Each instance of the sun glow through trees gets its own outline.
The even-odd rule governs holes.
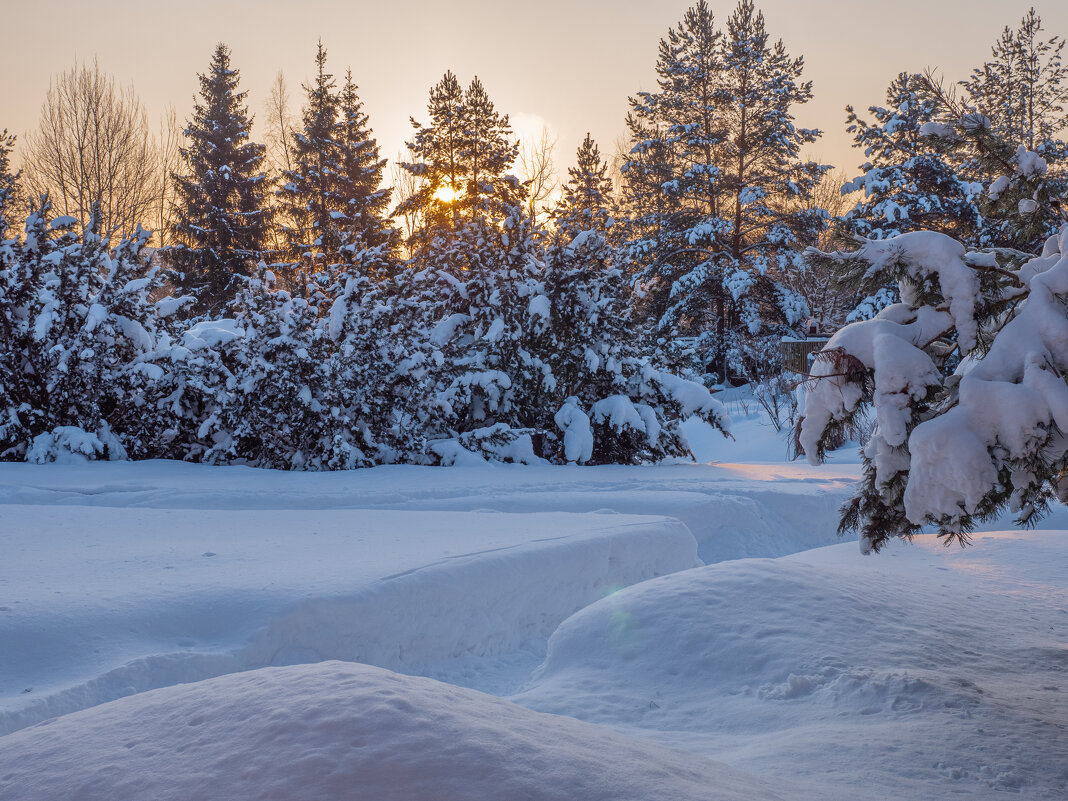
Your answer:
[[[461,192],[457,190],[452,186],[447,184],[443,184],[434,192],[433,197],[437,201],[445,203],[452,203],[460,196]]]

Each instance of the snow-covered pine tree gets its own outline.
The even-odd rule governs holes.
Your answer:
[[[471,210],[472,218],[504,219],[511,216],[515,207],[520,206],[525,197],[525,191],[516,177],[507,172],[518,156],[519,142],[513,135],[508,116],[497,112],[484,86],[476,75],[465,92],[462,110],[465,133],[461,141],[460,157],[467,170],[460,200],[463,205]]]
[[[654,338],[669,349],[676,336],[696,336],[726,325],[726,291],[709,253],[718,250],[717,237],[725,223],[719,215],[720,195],[717,149],[722,142],[723,128],[717,101],[722,34],[717,30],[712,11],[704,0],[698,1],[659,44],[658,92],[640,93],[632,99],[627,121],[632,148],[621,168],[625,223],[621,230],[628,259],[643,288],[638,299],[640,314],[655,331]],[[708,346],[722,345],[722,335]],[[686,277],[688,286],[677,284]]]
[[[878,284],[898,283],[902,301],[883,309],[874,318],[846,326],[834,335],[815,363],[798,434],[800,443],[812,463],[822,460],[827,442],[873,408],[877,428],[864,450],[864,479],[853,501],[843,508],[842,530],[859,529],[864,550],[878,550],[893,537],[909,537],[925,525],[936,525],[943,536],[965,542],[971,527],[1010,508],[1024,525],[1037,519],[1054,499],[1068,500],[1063,474],[1068,465],[1068,387],[1064,379],[1068,349],[1068,225],[1048,239],[1037,257],[1006,249],[974,250],[940,232],[915,231],[882,240],[868,240],[854,253],[809,253],[810,258],[832,260]],[[1031,164],[1038,155],[1022,150],[1017,162]],[[1016,173],[1022,183],[1038,180]]]
[[[808,199],[826,168],[800,158],[800,148],[820,133],[794,126],[793,107],[811,99],[811,84],[799,82],[804,60],[789,58],[781,41],[770,45],[762,14],[747,0],[742,0],[729,19],[726,36],[717,31],[708,4],[700,0],[661,44],[657,68],[660,90],[633,99],[630,121],[635,157],[624,166],[625,174],[649,172],[649,155],[659,167],[643,185],[668,196],[658,217],[649,221],[647,210],[629,246],[647,296],[643,305],[655,323],[658,338],[670,341],[682,336],[698,337],[696,350],[723,380],[729,375],[747,375],[767,368],[767,352],[753,353],[754,343],[766,343],[805,317],[804,301],[784,281],[797,268],[796,253],[822,230],[824,215],[795,201]],[[630,201],[628,205],[655,209],[655,203]],[[628,175],[625,191],[634,186]]]
[[[497,446],[509,444],[512,428],[519,437],[527,433],[520,421],[524,403],[516,398],[513,381],[524,369],[517,352],[524,324],[520,298],[534,272],[537,253],[527,219],[518,205],[499,228],[484,218],[463,222],[450,237],[437,237],[430,249],[430,259],[418,279],[431,327],[428,341],[432,347],[427,377],[430,402],[429,430],[441,440],[459,437],[465,447],[490,454]],[[493,438],[485,447],[477,441],[482,432]],[[437,450],[446,461],[451,457]]]
[[[847,185],[846,189],[863,189],[866,195],[844,219],[847,230],[873,239],[916,230],[942,231],[973,247],[1010,247],[1032,252],[1060,227],[1057,212],[1047,199],[1068,193],[1068,143],[1056,138],[1065,126],[1064,105],[1068,97],[1068,72],[1060,62],[1064,42],[1058,37],[1040,40],[1041,20],[1032,8],[1015,31],[1007,28],[993,48],[993,58],[960,84],[963,98],[928,71],[925,75],[901,74],[888,88],[888,108],[870,107],[875,122],[865,122],[849,107],[849,124],[857,146],[864,148],[869,161],[862,165],[863,174]],[[1046,195],[1023,197],[1013,191],[1018,185],[1009,186],[1019,148],[1032,155],[1031,164],[1042,162]]]
[[[1035,250],[1061,227],[1061,218],[1051,199],[1061,201],[1068,196],[1068,143],[1062,137],[1068,124],[1065,108],[1068,103],[1068,69],[1061,60],[1065,42],[1059,35],[1042,40],[1043,22],[1032,7],[1014,32],[1008,26],[992,49],[992,58],[961,84],[967,95],[967,103],[955,108],[950,96],[945,103],[969,147],[962,169],[970,178],[988,185],[983,208],[986,219],[978,245]],[[1039,167],[1041,161],[1042,185],[1032,196],[1018,194],[1019,181],[1003,187],[1005,177]],[[960,125],[975,115],[966,113],[973,107],[983,113],[978,125]],[[1024,153],[1034,153],[1024,164],[1017,155]]]
[[[212,451],[211,458],[220,461],[239,461],[256,466],[280,469],[323,469],[330,415],[322,402],[329,394],[329,342],[317,310],[308,299],[276,287],[274,273],[261,263],[256,276],[247,279],[233,306],[238,327],[243,331],[240,367],[235,373],[235,384],[223,411],[221,425],[232,437],[228,449]]]
[[[267,198],[271,183],[263,171],[265,146],[249,141],[251,121],[244,103],[247,92],[238,92],[239,71],[231,68],[229,48],[220,43],[215,49],[208,73],[199,75],[200,97],[195,103],[193,116],[185,130],[186,144],[180,151],[184,171],[174,176],[177,200],[174,234],[178,244],[167,250],[167,260],[172,266],[171,281],[197,298],[196,310],[220,312],[235,295],[239,287],[234,276],[249,276],[265,251],[270,213]]]
[[[561,237],[570,240],[585,230],[594,230],[603,235],[607,232],[613,222],[612,211],[614,203],[612,181],[608,174],[608,164],[602,160],[598,146],[588,133],[577,151],[577,162],[575,167],[569,168],[570,180],[562,187],[562,196],[552,215]]]
[[[346,199],[342,250],[353,255],[364,249],[377,249],[385,261],[374,270],[364,269],[365,274],[381,276],[392,274],[396,268],[392,261],[398,246],[399,233],[389,220],[390,189],[381,186],[387,160],[380,158],[379,149],[350,70],[348,69],[339,99],[339,138],[342,144],[341,187],[340,194]]]
[[[1050,161],[1065,159],[1065,143],[1057,138],[1064,132],[1065,106],[1068,102],[1068,69],[1063,62],[1064,38],[1057,36],[1042,40],[1043,23],[1040,17],[1032,7],[1024,16],[1015,31],[1006,25],[1000,38],[992,47],[992,59],[973,71],[971,77],[960,83],[967,93],[969,104],[981,109],[991,121],[991,127],[1005,140],[1021,144],[1028,150]]]
[[[371,464],[426,461],[427,423],[433,416],[429,408],[427,372],[429,347],[422,304],[412,270],[403,270],[379,279],[367,278],[369,270],[357,268],[341,274],[326,321],[326,332],[331,342],[329,396],[323,401],[331,433],[323,463],[331,469],[346,469]],[[374,248],[359,253],[374,254]]]
[[[854,136],[854,147],[862,148],[867,161],[860,166],[864,173],[844,186],[843,192],[863,191],[864,196],[844,218],[844,227],[849,233],[873,239],[883,239],[913,230],[933,230],[965,240],[973,240],[982,224],[980,208],[982,186],[962,176],[957,151],[959,138],[951,124],[946,124],[944,108],[925,76],[903,73],[896,77],[887,90],[887,106],[869,106],[872,122],[862,119],[851,105],[847,107],[849,132]]]
[[[287,257],[292,274],[285,276],[285,283],[304,295],[315,298],[332,279],[333,266],[339,262],[340,247],[343,243],[342,230],[347,201],[342,190],[342,145],[338,123],[339,99],[334,78],[326,69],[327,51],[320,40],[317,51],[315,79],[304,87],[306,98],[302,116],[303,128],[293,134],[292,148],[293,169],[282,172],[282,184],[277,192],[283,203],[286,214],[293,224],[285,233],[289,243]]]
[[[423,300],[432,351],[426,378],[431,399],[427,429],[443,441],[456,438],[480,450],[509,445],[518,423],[511,393],[516,341],[521,331],[518,314],[518,299],[536,257],[536,248],[522,214],[523,186],[506,171],[515,159],[518,143],[512,140],[508,117],[498,113],[477,77],[465,93],[449,72],[430,92],[430,125],[420,126],[408,149],[417,160],[402,167],[421,179],[421,187],[400,205],[402,210],[414,211],[424,224],[413,239],[412,283]],[[452,458],[438,448],[435,452],[446,462]],[[485,447],[477,441],[485,435]]]

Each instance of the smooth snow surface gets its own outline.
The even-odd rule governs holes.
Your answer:
[[[698,564],[694,539],[680,522],[664,518],[550,513],[513,516],[492,513],[347,511],[195,511],[7,506],[5,518],[10,524],[0,540],[5,558],[0,574],[10,604],[0,614],[0,641],[9,656],[0,662],[0,733],[135,692],[250,668],[337,659],[363,662],[409,673],[444,675],[459,681],[473,659],[542,649],[544,641],[564,618],[618,587]],[[50,545],[46,555],[39,546],[43,537]]]
[[[113,801],[135,799],[158,801],[334,801],[338,799],[373,799],[377,801],[578,801],[773,801],[786,797],[769,791],[768,784],[723,765],[613,733],[606,729],[566,718],[536,713],[490,696],[423,678],[412,678],[360,665],[327,661],[319,665],[265,669],[147,693],[101,706],[4,737],[0,751],[0,775],[4,797],[26,801]]]

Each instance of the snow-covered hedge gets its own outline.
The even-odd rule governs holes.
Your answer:
[[[471,231],[459,263],[456,251],[433,256],[415,268],[387,271],[394,278],[368,277],[359,253],[311,298],[288,291],[264,264],[252,278],[237,277],[243,287],[221,317],[189,318],[186,298],[169,296],[143,252],[148,235],[143,231],[114,247],[92,227],[79,233],[72,218],[49,219],[47,205],[27,219],[23,235],[0,242],[0,458],[42,461],[72,458],[167,458],[292,469],[343,469],[394,462],[444,464],[490,460],[591,463],[647,461],[689,453],[679,424],[695,414],[726,432],[728,415],[703,385],[671,375],[638,348],[629,326],[627,288],[601,236],[587,231],[570,243],[536,244],[518,215],[500,229]]]

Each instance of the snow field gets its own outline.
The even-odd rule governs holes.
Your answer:
[[[805,465],[776,462],[781,441],[756,415],[737,415],[734,448],[750,462],[619,467],[488,466],[453,468],[382,467],[349,473],[307,474],[163,462],[0,466],[0,732],[0,798],[19,799],[339,799],[344,798],[717,799],[851,801],[1068,797],[1066,680],[1068,536],[1063,531],[978,535],[971,550],[945,549],[927,537],[866,559],[834,535],[838,506],[860,471],[855,464]],[[732,450],[687,431],[698,457],[731,459]],[[1063,509],[1048,524],[1068,528]]]

